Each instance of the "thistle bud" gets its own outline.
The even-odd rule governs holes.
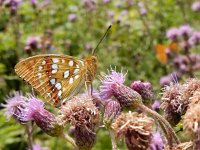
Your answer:
[[[144,104],[148,104],[153,101],[153,100],[155,96],[154,95],[152,86],[150,82],[149,82],[133,81],[131,85],[131,88],[140,94],[142,98]]]
[[[77,147],[78,145],[79,150],[91,150],[96,142],[96,133],[88,130],[87,128],[77,127],[75,127],[74,136]]]
[[[110,100],[106,103],[105,107],[104,118],[104,124],[105,122],[106,126],[110,126],[110,125],[115,118],[119,115],[121,111],[121,107],[118,101],[112,100]]]
[[[56,136],[54,137],[62,136],[63,134],[63,126],[59,125],[55,115],[48,111],[44,108],[44,102],[32,96],[29,99],[28,97],[28,101],[25,106],[25,109],[22,110],[23,114],[23,115],[21,118],[22,120],[27,121],[34,121],[37,125],[39,127],[46,133],[51,136]]]

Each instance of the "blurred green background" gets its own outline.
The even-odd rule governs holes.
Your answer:
[[[145,0],[141,1],[137,0],[79,0],[75,1],[65,0],[8,0],[1,0],[0,3],[0,103],[3,103],[9,93],[15,90],[20,90],[24,92],[31,92],[31,88],[25,83],[15,74],[14,69],[15,64],[21,59],[38,54],[47,53],[63,54],[75,56],[81,58],[89,57],[109,25],[112,24],[112,29],[99,47],[95,55],[98,57],[98,72],[106,72],[110,66],[115,66],[120,70],[122,67],[125,73],[128,69],[126,84],[129,85],[134,80],[142,80],[151,82],[156,92],[159,93],[161,87],[159,83],[159,78],[175,70],[170,64],[161,64],[156,58],[156,52],[154,47],[157,43],[164,44],[169,44],[169,40],[166,37],[166,31],[172,27],[178,27],[184,24],[188,24],[196,30],[200,30],[200,12],[193,11],[191,8],[193,1],[189,0]],[[25,132],[23,126],[18,124],[13,120],[7,121],[0,110],[0,149],[8,150],[16,148],[20,150],[27,148]],[[45,134],[37,127],[33,135],[35,142],[54,150],[66,149],[70,149],[70,145],[61,139],[53,138]],[[93,150],[98,150],[102,149],[107,150],[111,149],[111,144],[107,131],[98,132],[97,143]],[[190,50],[193,52],[199,52],[199,47]],[[94,85],[98,85],[99,82],[97,78]],[[122,143],[119,143],[124,150]]]

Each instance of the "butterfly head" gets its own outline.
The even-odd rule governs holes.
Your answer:
[[[89,73],[93,79],[95,77],[97,68],[97,60],[98,62],[97,57],[93,56],[90,57],[85,59],[85,60],[87,63],[87,69],[89,72]]]

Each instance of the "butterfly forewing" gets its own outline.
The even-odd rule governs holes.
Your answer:
[[[57,107],[62,103],[64,99],[67,99],[74,95],[79,91],[83,84],[84,84],[86,75],[87,69],[85,62],[85,61],[77,58],[65,55],[40,55],[32,57],[31,57],[21,61],[16,65],[15,70],[17,74],[27,82],[32,85],[35,90],[39,92],[42,96],[52,104]]]

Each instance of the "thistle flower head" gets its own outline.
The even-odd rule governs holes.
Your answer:
[[[180,32],[180,35],[183,36],[184,39],[188,39],[188,37],[192,34],[193,30],[190,25],[186,24],[187,25],[183,25],[179,28]]]
[[[40,49],[41,47],[41,38],[38,36],[31,36],[27,38],[26,45],[33,49]]]
[[[23,115],[21,118],[22,120],[27,121],[34,121],[37,125],[38,126],[45,132],[49,135],[52,136],[62,136],[63,132],[63,126],[61,126],[59,125],[55,115],[48,111],[44,108],[44,102],[32,96],[28,97],[28,101],[25,106],[25,109],[22,110]]]
[[[115,100],[108,100],[108,101],[105,106],[104,118],[104,122],[108,127],[112,122],[121,112],[121,107],[119,102]]]
[[[184,97],[183,99],[183,86],[179,84],[171,84],[170,86],[166,86],[163,90],[162,101],[161,108],[164,109],[165,115],[167,120],[173,125],[177,124],[180,120],[181,119],[181,115],[185,113],[187,109],[188,103],[188,101],[185,101]]]
[[[156,100],[155,102],[154,100],[154,102],[151,107],[152,107],[153,110],[158,110],[160,107],[161,103],[160,102]]]
[[[200,32],[194,32],[190,38],[189,41],[190,45],[195,46],[199,45],[200,43]]]
[[[34,144],[32,147],[33,150],[49,150],[49,148],[47,147],[41,147],[41,145],[39,144]]]
[[[196,91],[200,89],[200,80],[195,78],[191,79],[188,80],[188,82],[187,80],[185,84],[183,84],[184,87],[183,96],[186,101],[189,101],[190,97],[192,97],[195,92]]]
[[[60,124],[63,125],[69,123],[74,126],[77,127],[83,128],[87,128],[92,131],[95,131],[99,124],[99,120],[100,114],[97,108],[93,103],[92,101],[92,97],[87,95],[80,95],[82,96],[77,96],[66,102],[60,109],[59,113],[60,115],[58,116],[61,121]]]
[[[68,19],[71,23],[72,22],[76,21],[77,17],[78,16],[74,13],[72,13],[68,15]]]
[[[153,100],[154,98],[153,88],[150,82],[149,82],[133,81],[131,85],[131,88],[140,94],[142,98],[143,102],[143,103],[147,104]]]
[[[178,39],[179,33],[179,29],[174,27],[172,28],[170,28],[167,32],[166,34],[167,38],[173,41],[176,41]]]
[[[192,6],[192,10],[195,11],[200,11],[200,2],[198,1],[197,1],[193,3]]]
[[[153,120],[150,118],[142,114],[139,114],[134,112],[130,112],[128,113],[122,113],[115,121],[112,125],[112,127],[114,130],[117,136],[118,137],[125,138],[125,140],[127,148],[131,150],[134,149],[140,150],[147,149],[151,140],[152,134],[153,124]]]
[[[142,98],[140,94],[134,90],[129,87],[128,87],[124,85],[123,84],[125,80],[125,75],[122,74],[124,73],[119,73],[111,69],[111,72],[106,75],[103,76],[101,80],[102,84],[100,87],[100,96],[104,99],[108,99],[112,97],[113,96],[118,100],[121,106],[132,106],[134,105],[142,102]]]
[[[108,74],[103,76],[101,80],[102,84],[100,87],[100,96],[103,97],[101,98],[106,100],[112,97],[113,95],[113,86],[116,85],[121,85],[125,82],[125,78],[126,74],[125,75],[121,72],[116,72],[115,70],[111,69],[112,70],[108,71]]]
[[[164,143],[162,139],[161,134],[158,132],[154,132],[152,136],[151,143],[150,142],[148,150],[162,150],[164,145]]]
[[[26,102],[26,98],[19,92],[15,92],[14,91],[13,96],[11,96],[7,97],[6,102],[6,104],[0,104],[4,107],[5,113],[5,117],[6,115],[7,119],[10,119],[11,117],[15,117],[14,118],[21,122],[22,120],[20,119],[22,115],[22,111],[21,111],[25,106]]]

